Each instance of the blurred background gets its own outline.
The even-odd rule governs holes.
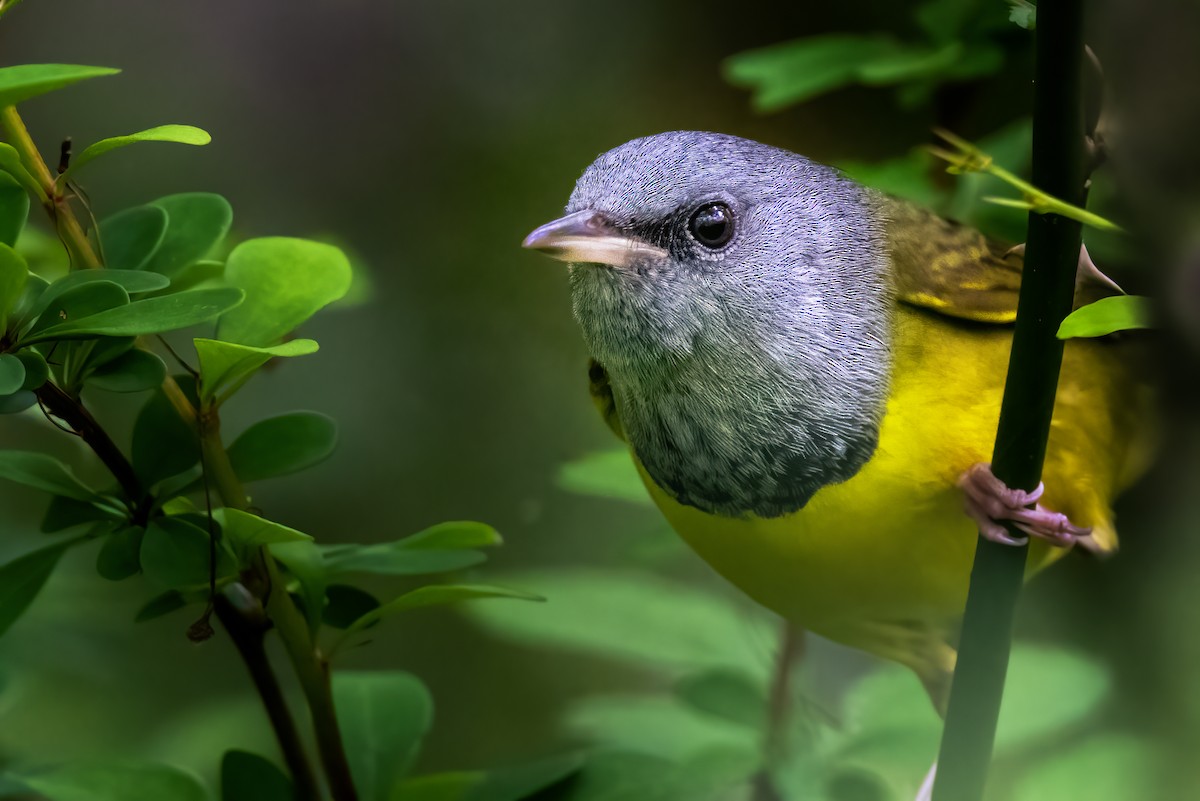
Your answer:
[[[764,141],[877,177],[870,165],[909,158],[939,124],[979,142],[1026,116],[1031,100],[1032,36],[1011,23],[990,39],[1003,55],[994,71],[905,100],[889,87],[850,85],[769,114],[754,110],[748,92],[727,82],[722,66],[734,54],[787,40],[838,31],[920,37],[909,5],[859,0],[831,4],[534,0],[393,3],[376,1],[164,3],[160,0],[28,0],[0,24],[3,63],[64,62],[122,67],[123,74],[28,103],[22,114],[43,151],[171,122],[199,125],[214,135],[208,148],[144,147],[95,164],[86,183],[96,217],[176,191],[218,191],[234,204],[234,234],[324,237],[343,245],[357,263],[356,303],[328,311],[304,328],[321,353],[263,376],[224,411],[226,431],[296,407],[326,412],[341,424],[338,453],[316,470],[256,487],[254,502],[274,518],[329,542],[383,542],[443,520],[474,519],[493,524],[506,539],[481,575],[523,581],[534,591],[571,583],[568,570],[639,582],[698,594],[729,612],[738,658],[769,672],[779,627],[676,545],[650,506],[570,492],[560,477],[564,465],[614,446],[586,393],[586,352],[573,320],[562,265],[518,248],[527,231],[559,214],[577,177],[596,155],[633,137],[674,129],[718,130]],[[1171,294],[1156,370],[1170,377],[1163,455],[1118,509],[1123,551],[1109,562],[1074,557],[1030,585],[1020,612],[1019,638],[1075,654],[1104,688],[1055,742],[1096,734],[1135,741],[1166,760],[1163,787],[1140,798],[1183,798],[1200,789],[1192,756],[1200,743],[1200,550],[1197,540],[1200,434],[1194,409],[1200,261],[1196,230],[1200,72],[1196,3],[1105,1],[1090,5],[1091,42],[1106,70],[1115,137],[1127,143],[1095,194],[1141,235],[1093,256],[1132,288]],[[71,552],[29,613],[0,643],[0,763],[110,755],[162,758],[211,776],[220,750],[236,745],[274,754],[269,729],[231,648],[220,636],[198,647],[186,640],[184,615],[133,626],[131,617],[152,592],[135,580],[113,585],[94,575],[92,550]],[[499,600],[487,611],[431,610],[395,623],[371,645],[345,655],[346,666],[409,668],[431,685],[438,713],[419,766],[422,771],[491,767],[555,752],[587,739],[569,712],[578,699],[616,693],[668,693],[671,675],[585,648],[549,648],[546,635],[521,637],[496,618],[525,612]],[[811,642],[803,690],[823,709],[877,663],[827,643]],[[36,544],[44,498],[0,483],[4,560]],[[43,449],[86,464],[78,444],[31,416],[0,419],[3,446]],[[1003,3],[958,3],[969,14],[1009,14]],[[929,186],[947,192],[953,178],[926,169]]]

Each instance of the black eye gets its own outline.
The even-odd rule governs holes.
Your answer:
[[[701,244],[712,249],[717,249],[729,242],[734,232],[734,223],[732,210],[725,203],[710,203],[702,206],[693,214],[689,222],[689,229],[693,237]]]

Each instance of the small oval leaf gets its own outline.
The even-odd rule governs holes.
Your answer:
[[[167,142],[199,146],[211,143],[211,137],[206,131],[190,125],[168,124],[127,135],[106,138],[88,146],[72,160],[67,170],[59,175],[58,181],[64,182],[82,167],[96,158],[113,150],[141,142]]]
[[[320,463],[332,453],[337,444],[337,427],[331,417],[314,412],[293,412],[256,423],[240,435],[228,448],[229,459],[238,477],[245,483],[295,473]]]
[[[15,105],[42,94],[57,90],[86,79],[107,76],[119,73],[119,69],[103,67],[63,64],[25,64],[0,68],[0,107]]]
[[[1120,295],[1102,299],[1077,309],[1064,319],[1057,333],[1059,340],[1077,337],[1098,337],[1124,330],[1144,329],[1152,327],[1152,305],[1150,299],[1142,296]]]
[[[164,332],[184,328],[211,320],[241,303],[243,295],[240,290],[231,288],[197,289],[196,290],[140,300],[79,319],[66,321],[43,330],[27,338],[24,344],[56,339],[102,336],[137,336]]]

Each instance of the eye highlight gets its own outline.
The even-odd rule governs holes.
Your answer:
[[[703,205],[695,211],[689,221],[689,232],[700,244],[710,249],[717,249],[728,243],[734,234],[734,219],[732,210],[724,203],[715,202]]]

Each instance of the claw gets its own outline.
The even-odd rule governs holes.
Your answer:
[[[1069,547],[1090,534],[1092,529],[1076,525],[1065,515],[1048,509],[1036,503],[1044,494],[1044,483],[1031,491],[1009,488],[992,473],[990,465],[980,463],[974,465],[959,478],[958,485],[964,492],[965,511],[977,524],[981,535],[990,540],[1008,545],[1024,545],[1027,541],[1027,537],[1014,537],[1000,521],[1011,521],[1017,529],[1029,536],[1038,538],[1060,547]]]

